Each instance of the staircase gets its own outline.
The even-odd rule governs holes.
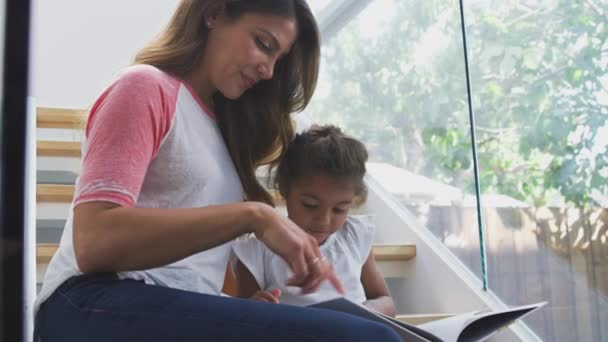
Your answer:
[[[51,108],[38,108],[37,113],[37,195],[37,219],[36,223],[37,235],[37,264],[38,286],[40,286],[46,267],[57,249],[74,194],[76,179],[80,170],[80,159],[81,155],[80,144],[87,113],[83,110]],[[403,272],[392,270],[405,268],[403,264],[416,256],[416,245],[400,244],[396,245],[384,244],[373,245],[373,252],[379,265],[385,276],[396,277],[403,277]],[[234,293],[234,279],[231,272],[227,272],[224,290],[228,293]],[[269,189],[278,204],[277,210],[286,211],[277,191]],[[367,210],[364,206],[354,211],[354,214],[365,214]],[[407,320],[414,320],[417,318],[407,318]]]

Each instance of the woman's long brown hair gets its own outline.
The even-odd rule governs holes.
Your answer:
[[[218,92],[214,96],[214,111],[218,120],[218,124],[241,181],[248,200],[265,202],[273,205],[272,197],[258,181],[255,172],[256,168],[264,164],[276,165],[294,134],[290,114],[304,109],[310,101],[316,86],[319,65],[320,41],[317,24],[305,0],[181,0],[176,11],[165,30],[152,42],[137,54],[135,60],[135,64],[148,64],[179,77],[184,77],[200,65],[209,30],[204,21],[209,11],[219,5],[223,6],[227,17],[236,20],[245,13],[268,14],[282,16],[295,19],[298,27],[298,36],[289,53],[276,63],[273,79],[260,82],[236,100],[229,100]]]

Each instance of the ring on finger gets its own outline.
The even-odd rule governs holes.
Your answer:
[[[312,266],[313,265],[321,261],[322,261],[326,260],[325,256],[320,256],[313,259],[313,260],[308,263],[308,265]]]

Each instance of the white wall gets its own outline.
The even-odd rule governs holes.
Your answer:
[[[161,31],[170,18],[177,4],[177,0],[105,0],[101,1],[79,0],[33,0],[32,66],[31,73],[31,95],[35,97],[38,106],[46,106],[72,108],[85,108],[90,107],[99,94],[109,83],[120,69],[131,64],[136,52]]]
[[[428,230],[423,226],[387,192],[379,186],[378,182],[373,177],[367,176],[366,180],[369,190],[366,206],[370,213],[374,214],[376,227],[375,243],[398,244],[416,244],[416,257],[403,266],[406,278],[387,279],[399,313],[461,313],[487,308],[495,310],[504,308],[505,304],[491,292],[481,291],[481,281],[461,262]],[[526,325],[518,323],[494,337],[492,341],[536,341],[540,340]]]

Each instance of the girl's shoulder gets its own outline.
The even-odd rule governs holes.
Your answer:
[[[343,227],[334,234],[333,243],[335,248],[348,249],[360,256],[361,260],[366,259],[374,239],[374,225],[370,216],[349,216],[345,222]],[[332,248],[329,245],[328,248]]]
[[[367,216],[349,216],[344,223],[341,229],[334,233],[334,237],[335,243],[344,243],[353,246],[359,246],[365,248],[372,243],[375,229],[371,217]]]
[[[372,217],[368,215],[354,215],[347,218],[342,229],[345,233],[354,237],[366,236],[373,235],[375,230],[375,226],[373,222]]]

